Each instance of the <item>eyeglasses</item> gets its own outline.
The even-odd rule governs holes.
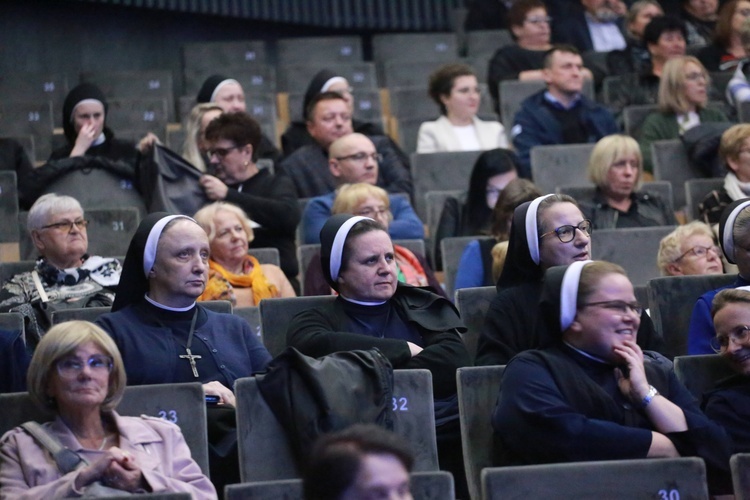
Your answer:
[[[361,209],[356,215],[372,218],[375,218],[375,216],[381,216],[386,215],[390,213],[390,208],[368,208]]]
[[[712,251],[717,257],[720,256],[720,248],[716,245],[709,247],[699,245],[691,248],[678,257],[674,262],[678,262],[679,261],[691,253],[695,256],[699,258],[708,258],[708,252]]]
[[[81,230],[85,229],[90,221],[83,219],[78,219],[74,221],[64,221],[47,225],[40,228],[43,229],[52,229],[56,231],[66,232],[70,232],[74,226]]]
[[[740,326],[727,335],[718,335],[710,339],[711,348],[718,353],[725,351],[729,347],[730,340],[737,345],[739,345],[747,341],[750,330],[750,326]]]
[[[532,24],[541,24],[546,23],[548,24],[552,22],[552,17],[548,16],[542,16],[540,17],[532,17],[525,19],[525,22]]]
[[[590,236],[592,231],[592,224],[590,220],[585,219],[577,225],[564,225],[559,227],[552,231],[545,233],[540,236],[540,240],[544,237],[554,233],[562,243],[569,243],[575,239],[575,230],[577,229],[588,236]]]
[[[379,153],[372,153],[370,154],[362,152],[355,154],[341,157],[337,157],[336,160],[340,161],[344,161],[348,160],[359,163],[365,162],[369,158],[373,159],[376,162],[380,162],[383,160],[383,156]]]
[[[691,81],[707,81],[707,77],[704,73],[700,72],[692,72],[685,75],[686,80]]]
[[[611,301],[606,301],[586,303],[581,307],[600,307],[614,311],[623,315],[632,312],[639,316],[640,316],[644,309],[642,305],[636,302],[630,303],[618,300],[613,300]]]
[[[236,145],[231,147],[225,148],[216,148],[208,149],[207,152],[209,158],[215,155],[219,158],[223,158],[227,156],[232,150],[241,148],[246,145]]]
[[[88,365],[91,371],[100,373],[107,372],[111,372],[113,365],[113,358],[103,355],[93,355],[87,360],[82,360],[76,357],[70,357],[61,359],[57,361],[56,366],[58,372],[61,377],[68,378],[74,378],[83,371],[84,365]]]

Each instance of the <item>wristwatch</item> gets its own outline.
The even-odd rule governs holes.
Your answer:
[[[650,404],[654,397],[655,397],[659,394],[657,390],[654,386],[650,385],[649,386],[649,390],[647,394],[643,399],[641,404],[641,408],[645,408]]]

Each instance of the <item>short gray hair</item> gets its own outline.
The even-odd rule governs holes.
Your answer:
[[[80,210],[83,215],[83,209],[80,204],[75,198],[65,195],[59,195],[55,193],[50,193],[39,197],[30,209],[27,220],[27,228],[29,232],[40,229],[47,224],[51,215],[57,212],[66,212],[76,210]]]

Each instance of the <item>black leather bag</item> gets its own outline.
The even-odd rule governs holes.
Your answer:
[[[718,153],[721,137],[726,130],[735,124],[724,122],[710,122],[698,125],[685,132],[682,137],[682,141],[686,149],[688,158],[693,167],[707,177],[723,177],[727,171]]]
[[[148,213],[162,211],[174,214],[179,214],[191,216],[209,202],[200,184],[199,180],[203,173],[176,153],[160,145],[154,145],[151,158],[142,162],[140,175],[141,189],[145,199]]]

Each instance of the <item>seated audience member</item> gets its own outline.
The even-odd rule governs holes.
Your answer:
[[[657,353],[642,350],[636,340],[643,307],[635,301],[633,287],[621,266],[601,261],[587,261],[550,269],[545,274],[541,308],[554,344],[544,349],[525,351],[509,362],[504,372],[502,389],[491,421],[502,451],[510,463],[521,464],[697,456],[705,460],[708,470],[727,470],[731,445],[724,431],[702,413],[691,394],[676,377],[668,360]]]
[[[222,108],[224,112],[228,113],[247,112],[247,107],[244,91],[240,83],[236,80],[218,74],[207,77],[197,95],[196,100],[198,104],[207,103],[213,103]],[[281,156],[273,141],[261,133],[261,138],[255,150],[253,160],[264,159],[269,159],[276,163],[280,160]]]
[[[496,121],[484,121],[477,118],[481,97],[476,75],[469,65],[455,63],[442,66],[431,75],[429,81],[429,95],[439,107],[441,115],[437,120],[423,122],[419,128],[417,144],[417,153],[427,153],[453,151],[473,151],[508,147],[508,143],[503,125]]]
[[[295,291],[279,267],[272,264],[260,264],[256,258],[248,253],[249,244],[254,238],[251,222],[243,210],[235,205],[223,202],[214,202],[198,211],[194,217],[208,235],[210,248],[209,275],[205,290],[198,299],[199,301],[216,300],[229,300],[234,307],[258,306],[261,299],[296,296]]]
[[[490,304],[477,346],[476,365],[503,365],[520,352],[549,346],[556,338],[539,323],[540,314],[539,303],[542,290],[544,271],[549,268],[589,259],[591,255],[591,224],[584,216],[573,198],[566,195],[549,194],[520,205],[515,209],[511,226],[507,255],[497,286],[498,293]],[[648,315],[644,311],[641,320],[638,342],[644,348],[658,347],[658,340]]]
[[[723,268],[721,260],[721,249],[716,245],[713,232],[708,224],[698,221],[693,221],[687,224],[679,226],[660,241],[657,259],[658,266],[663,276],[677,276],[723,274]]]
[[[711,312],[716,334],[711,340],[711,347],[728,362],[737,375],[720,381],[713,390],[704,395],[703,406],[706,415],[725,429],[731,438],[733,446],[732,453],[750,453],[750,430],[746,427],[750,414],[750,377],[750,367],[747,355],[748,347],[748,336],[750,321],[750,289],[742,287],[720,291],[713,299]]]
[[[378,184],[380,156],[370,138],[358,133],[353,133],[335,140],[329,147],[328,169],[338,185],[359,183]],[[393,239],[424,239],[424,229],[422,221],[417,216],[408,200],[401,196],[388,195],[392,219],[387,231]],[[320,243],[320,230],[330,216],[337,192],[333,191],[324,195],[318,196],[309,200],[302,215],[303,239],[304,244]]]
[[[18,182],[27,195],[26,203],[33,203],[46,188],[58,178],[73,171],[85,169],[101,169],[106,170],[120,177],[131,186],[136,177],[140,160],[139,149],[144,152],[157,138],[152,134],[147,134],[137,146],[132,141],[116,139],[113,132],[106,124],[108,104],[102,91],[91,83],[82,83],[71,90],[67,95],[63,104],[63,130],[67,144],[52,152],[48,160],[43,166],[33,169]]]
[[[389,236],[379,223],[366,217],[338,214],[331,217],[321,231],[321,265],[328,284],[340,294],[334,303],[299,313],[292,319],[287,332],[287,345],[309,356],[318,357],[338,351],[378,348],[390,361],[394,369],[415,368],[428,369],[432,373],[438,452],[441,469],[452,471],[459,492],[465,492],[463,465],[460,450],[460,438],[456,389],[456,369],[472,363],[459,335],[465,328],[454,306],[446,299],[426,290],[399,283],[394,249]]]
[[[738,103],[750,100],[750,85],[748,82],[748,76],[750,73],[750,64],[745,60],[738,62],[732,77],[727,86],[725,95],[729,104],[736,107]],[[739,34],[740,41],[746,54],[750,54],[750,19],[743,19]]]
[[[223,109],[217,105],[209,103],[204,103],[194,106],[187,121],[185,140],[183,145],[182,154],[183,158],[189,162],[201,171],[206,173],[209,162],[208,155],[209,145],[205,137],[205,131],[209,123],[223,113]]]
[[[122,356],[130,385],[191,382],[202,382],[205,394],[219,396],[219,406],[208,409],[209,455],[212,481],[221,492],[224,485],[239,481],[234,415],[229,409],[235,406],[234,383],[238,378],[250,376],[265,369],[271,356],[247,323],[238,316],[216,313],[195,302],[204,291],[208,277],[209,242],[205,231],[190,217],[157,212],[148,215],[139,225],[128,249],[123,275],[111,313],[100,316],[97,322],[114,340]]]
[[[300,219],[300,213],[292,183],[285,175],[274,175],[267,169],[259,169],[253,158],[261,137],[259,124],[245,113],[224,113],[211,121],[206,128],[206,140],[209,146],[208,153],[214,175],[203,175],[200,181],[208,199],[214,201],[224,201],[239,206],[257,225],[254,230],[253,248],[273,247],[279,250],[281,268],[296,291],[300,287],[297,281],[298,265],[296,257],[295,237],[296,227]]]
[[[624,49],[626,45],[623,22],[627,9],[626,5],[620,0],[580,0],[571,2],[569,8],[561,15],[556,17],[552,26],[553,32],[553,39],[554,43],[569,44],[577,48],[581,52],[593,51],[602,52]]]
[[[722,135],[719,150],[719,155],[727,167],[727,173],[724,179],[724,184],[722,188],[712,191],[705,196],[699,207],[702,220],[708,224],[718,224],[722,213],[728,205],[735,201],[746,198],[750,196],[750,124],[738,124],[726,130]]]
[[[120,416],[114,409],[121,399],[126,386],[125,366],[114,342],[101,328],[85,321],[71,321],[54,326],[39,343],[31,362],[28,375],[29,392],[39,405],[55,414],[55,420],[42,425],[43,432],[76,459],[71,465],[83,460],[82,467],[62,469],[64,461],[57,461],[47,446],[21,427],[11,430],[0,439],[0,497],[5,498],[62,498],[96,496],[95,489],[105,486],[111,489],[108,496],[134,494],[187,492],[195,499],[217,499],[216,489],[194,460],[179,428],[175,424],[159,418]]]
[[[590,156],[588,167],[588,179],[597,187],[592,200],[578,200],[582,211],[592,223],[594,229],[605,229],[673,225],[677,224],[674,214],[658,194],[641,190],[642,176],[642,158],[638,143],[629,136],[616,134],[602,138],[597,142]]]
[[[26,184],[27,180],[27,176],[32,175],[34,167],[21,144],[16,140],[12,138],[0,138],[0,171],[12,171],[16,173],[16,179],[18,194],[18,199],[19,207],[24,210],[28,210],[32,204],[29,199],[27,192],[29,188]]]
[[[376,425],[368,424],[356,424],[342,431],[324,435],[316,442],[303,474],[303,491],[305,500],[348,500],[386,498],[396,500],[412,500],[410,489],[410,475],[414,461],[412,452],[401,437]]]
[[[323,69],[313,77],[304,95],[302,113],[303,121],[293,121],[281,137],[282,148],[285,156],[289,156],[300,147],[316,143],[308,131],[306,123],[308,119],[307,112],[309,104],[314,97],[324,92],[337,92],[346,100],[352,119],[352,128],[354,132],[369,136],[384,136],[385,134],[381,126],[374,123],[361,121],[354,118],[354,91],[347,80],[343,77],[330,70]],[[397,147],[394,143],[390,143],[391,147]]]
[[[729,288],[736,288],[750,285],[750,257],[745,249],[750,248],[750,199],[742,199],[734,202],[726,207],[722,215],[719,225],[719,242],[728,263],[737,265],[739,272],[735,281],[731,284],[705,293],[698,298],[692,312],[688,335],[688,354],[710,354],[714,352],[710,345],[711,339],[716,335],[711,318],[711,304],[713,299],[719,291]]]
[[[721,111],[707,107],[710,78],[707,71],[694,56],[679,56],[668,60],[665,64],[659,86],[658,104],[660,109],[652,113],[646,118],[641,129],[641,136],[639,142],[644,160],[644,171],[653,173],[653,164],[651,158],[651,143],[655,141],[680,138],[688,130],[702,123],[729,121]]]
[[[501,81],[508,80],[544,80],[542,69],[545,52],[551,48],[550,41],[550,25],[551,19],[548,15],[546,5],[540,0],[518,0],[513,2],[508,12],[508,22],[515,44],[507,45],[498,49],[490,60],[488,72],[488,88],[493,99],[495,112],[500,113],[499,96],[498,88]]]
[[[353,132],[351,111],[347,100],[339,93],[328,91],[317,95],[310,100],[307,111],[307,129],[315,142],[300,148],[281,162],[280,167],[293,181],[299,198],[308,198],[323,195],[335,190],[336,182],[328,167],[328,149],[335,140]],[[379,172],[378,185],[390,192],[412,193],[412,186],[409,171],[400,159],[398,153],[390,146],[390,139],[384,136],[372,136],[370,139],[383,159],[379,162]]]
[[[618,132],[618,128],[611,112],[581,94],[584,80],[582,59],[576,48],[569,46],[555,46],[545,54],[543,74],[547,85],[547,89],[534,94],[523,101],[520,109],[515,117],[511,135],[520,163],[519,175],[526,178],[531,178],[530,151],[533,146],[541,145],[587,143],[595,142],[602,137]]]
[[[383,189],[368,183],[344,184],[338,190],[329,215],[334,214],[353,214],[374,219],[395,239],[391,230],[391,226],[394,222],[390,204],[393,199]],[[394,256],[396,263],[398,281],[414,286],[431,286],[434,292],[446,297],[445,293],[429,265],[424,255],[416,254],[407,248],[400,245],[394,245]],[[324,272],[320,265],[320,258],[319,254],[312,258],[305,274],[304,295],[328,295],[335,292],[328,284]]]
[[[720,8],[713,38],[711,43],[697,52],[696,56],[708,71],[734,71],[740,62],[745,59],[747,55],[741,39],[741,32],[744,21],[750,16],[750,1],[744,0],[730,0],[725,3]]]
[[[714,36],[717,19],[718,0],[680,0],[681,5],[680,14],[685,21],[688,32],[687,42],[689,47],[701,47],[709,44]]]
[[[442,209],[436,233],[433,237],[435,246],[437,250],[436,262],[441,262],[440,250],[440,242],[447,237],[469,236],[485,234],[490,234],[490,228],[492,224],[492,212],[500,195],[509,183],[518,177],[517,170],[517,158],[512,151],[505,149],[496,149],[484,152],[477,158],[470,176],[468,190],[460,196],[447,198]]]
[[[655,18],[646,26],[643,37],[643,42],[649,56],[642,66],[640,71],[622,75],[615,95],[611,97],[610,109],[620,112],[627,106],[649,104],[656,104],[658,100],[658,93],[659,85],[665,62],[672,58],[685,55],[686,43],[685,44],[686,31],[684,23],[681,19],[669,16],[660,16]]]
[[[0,312],[17,312],[24,316],[27,343],[33,348],[51,325],[51,313],[56,310],[89,307],[112,306],[122,267],[117,259],[88,255],[87,221],[80,205],[74,198],[51,193],[42,196],[35,202],[28,214],[27,227],[39,255],[32,271],[19,274],[2,284],[0,292]]]
[[[644,34],[646,27],[654,18],[664,16],[663,7],[655,0],[637,0],[629,7],[625,23],[625,36],[627,45],[624,49],[611,51],[607,57],[607,65],[608,75],[620,75],[633,73],[640,74],[649,66],[651,56],[644,41]]]
[[[541,193],[535,185],[526,179],[514,179],[503,189],[499,196],[492,212],[491,239],[471,241],[464,250],[459,263],[454,286],[455,289],[496,285],[500,273],[495,273],[495,265],[502,267],[500,260],[504,262],[507,251],[507,245],[497,246],[509,239],[511,222],[515,208],[521,204],[539,197]]]

